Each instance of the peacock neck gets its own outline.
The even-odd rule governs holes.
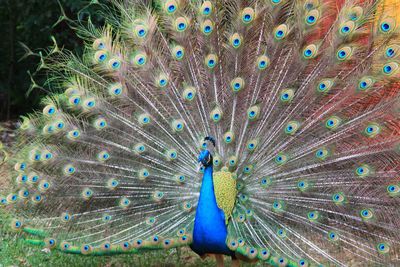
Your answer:
[[[231,255],[232,253],[226,245],[227,230],[225,222],[225,217],[223,212],[217,205],[213,183],[213,165],[206,167],[204,170],[203,179],[200,192],[200,195],[196,211],[196,215],[194,224],[192,249],[200,255],[208,253],[222,254]]]

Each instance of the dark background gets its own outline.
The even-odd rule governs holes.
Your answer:
[[[40,60],[38,56],[23,57],[26,53],[22,43],[35,52],[43,51],[53,44],[51,36],[55,38],[59,46],[72,51],[77,54],[82,53],[83,44],[70,27],[66,20],[62,20],[62,8],[69,19],[76,20],[87,20],[89,16],[94,24],[99,25],[103,24],[102,18],[95,12],[99,9],[98,5],[89,5],[90,1],[84,0],[0,0],[0,121],[4,121],[17,119],[21,115],[31,112],[35,109],[39,108],[39,99],[45,93],[39,89],[34,89],[28,96],[27,93],[32,84],[30,75],[27,73],[35,74],[33,78],[36,84],[43,85],[46,78],[45,73],[35,73]]]

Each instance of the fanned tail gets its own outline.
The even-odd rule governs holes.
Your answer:
[[[98,30],[90,25],[76,29],[87,45],[82,59],[58,48],[43,57],[42,67],[49,69],[52,94],[43,100],[43,111],[25,117],[18,132],[18,144],[7,150],[14,183],[13,191],[0,199],[3,205],[10,206],[15,217],[12,227],[38,237],[29,242],[73,253],[96,255],[126,253],[188,245],[192,242],[193,223],[204,168],[198,168],[197,155],[200,150],[208,149],[206,136],[214,136],[213,167],[219,180],[215,186],[218,205],[229,215],[227,246],[238,254],[279,266],[350,265],[353,259],[371,265],[394,265],[399,252],[399,218],[400,172],[399,75],[398,2],[382,1],[306,1],[258,0],[211,1],[159,0],[151,5],[134,1],[113,1],[102,7],[108,25]],[[237,180],[225,184],[224,177]],[[223,189],[235,184],[237,190]]]

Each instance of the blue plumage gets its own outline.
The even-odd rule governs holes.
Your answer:
[[[200,196],[196,212],[193,235],[193,242],[191,246],[192,250],[201,255],[208,253],[215,253],[229,255],[234,255],[234,253],[226,246],[227,230],[225,223],[225,216],[222,210],[217,206],[213,184],[213,167],[211,165],[206,167],[204,171],[203,180],[200,192]]]

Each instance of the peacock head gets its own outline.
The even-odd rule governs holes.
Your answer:
[[[210,151],[210,147],[208,144],[207,149],[202,150],[199,154],[198,158],[198,162],[202,164],[205,167],[212,165],[213,161],[212,153]],[[205,138],[204,141],[208,141],[208,142],[212,143],[213,147],[215,147],[215,139],[212,137],[209,136]]]
[[[209,150],[202,150],[199,155],[198,158],[198,162],[200,163],[205,167],[207,167],[211,165],[213,160],[212,156]]]

